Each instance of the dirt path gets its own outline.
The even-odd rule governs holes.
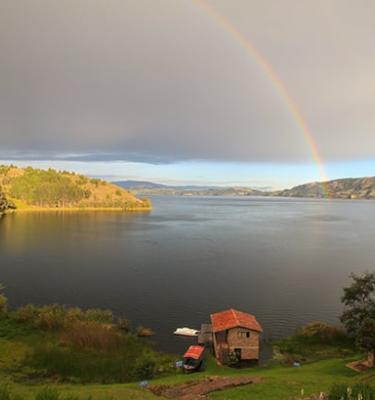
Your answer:
[[[148,389],[155,394],[166,398],[182,400],[198,400],[207,399],[206,395],[212,392],[227,389],[238,386],[260,383],[262,379],[259,377],[246,376],[234,377],[226,377],[212,376],[202,380],[191,381],[183,384],[170,386],[166,385],[151,385]]]

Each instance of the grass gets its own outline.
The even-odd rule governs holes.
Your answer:
[[[11,400],[21,399],[34,400],[37,393],[47,386],[57,390],[61,395],[60,400],[68,399],[93,400],[152,400],[161,399],[145,389],[140,388],[137,382],[129,383],[115,383],[114,381],[131,380],[140,380],[133,376],[128,376],[130,369],[123,364],[125,359],[137,366],[137,356],[145,350],[142,340],[133,335],[126,335],[127,345],[115,343],[114,349],[92,349],[91,341],[97,339],[90,336],[84,346],[68,343],[77,340],[73,331],[73,338],[64,337],[65,343],[61,344],[61,338],[56,331],[44,331],[28,323],[18,321],[14,318],[1,318],[0,323],[0,382],[8,382],[13,396]],[[276,343],[279,351],[284,357],[266,367],[253,366],[249,368],[236,369],[217,365],[212,357],[208,358],[205,370],[193,375],[185,375],[173,368],[151,380],[153,384],[172,385],[211,376],[232,376],[251,375],[263,378],[262,383],[240,387],[210,394],[210,398],[225,400],[255,400],[259,399],[282,400],[301,398],[302,388],[305,396],[326,392],[334,385],[352,386],[359,381],[375,385],[375,371],[359,374],[347,368],[346,363],[360,358],[361,354],[355,354],[349,343],[341,339],[322,343],[310,338],[303,338],[296,336]],[[149,350],[151,355],[155,357],[159,366],[171,363],[172,358]],[[300,367],[292,367],[290,359],[297,355],[305,358]],[[33,311],[27,309],[24,316]],[[103,383],[92,383],[96,380]],[[74,314],[79,314],[77,309]]]
[[[351,357],[344,359],[335,359],[321,360],[309,363],[299,368],[281,366],[262,368],[254,367],[246,369],[234,369],[217,366],[213,359],[209,359],[207,369],[203,372],[192,375],[177,374],[152,380],[154,384],[175,384],[214,375],[225,376],[252,375],[264,378],[263,382],[259,384],[240,387],[219,392],[212,393],[210,397],[214,399],[231,400],[259,400],[285,400],[300,397],[302,388],[306,396],[322,391],[326,391],[335,384],[340,383],[347,385],[352,385],[356,382],[363,381],[369,381],[375,383],[375,372],[363,374],[359,374],[345,367],[345,363],[356,357]],[[63,396],[72,395],[84,400],[91,396],[93,400],[103,400],[107,399],[118,400],[155,400],[160,398],[141,388],[136,383],[103,385],[99,384],[90,384],[86,385],[76,384],[54,384],[49,385],[59,390]],[[14,394],[21,395],[27,400],[34,399],[34,395],[42,388],[44,384],[25,384],[12,382],[11,387]]]

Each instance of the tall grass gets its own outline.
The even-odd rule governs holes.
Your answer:
[[[62,380],[67,381],[86,383],[92,382],[107,383],[112,383],[129,382],[138,380],[141,375],[152,375],[160,370],[169,371],[173,368],[173,358],[160,355],[152,350],[143,340],[131,335],[127,335],[123,340],[121,344],[116,345],[116,347],[102,348],[99,352],[97,348],[91,348],[92,343],[90,338],[90,347],[86,346],[86,342],[87,338],[84,338],[84,346],[64,346],[54,343],[36,346],[26,361],[26,365],[32,368],[38,374],[42,377],[49,376],[59,376]]]
[[[358,383],[352,386],[343,384],[337,384],[332,387],[329,393],[329,400],[375,400],[375,387],[365,383]]]
[[[16,318],[19,322],[30,323],[35,327],[47,331],[56,331],[61,330],[79,321],[86,322],[95,322],[103,324],[112,324],[114,319],[112,311],[99,309],[93,309],[83,310],[77,307],[67,307],[63,305],[55,304],[38,307],[31,304],[27,304],[16,311]]]
[[[111,326],[110,326],[95,322],[84,322],[78,321],[65,328],[61,336],[62,343],[83,349],[96,349],[100,351],[106,351],[118,348],[125,342],[126,338],[123,333],[121,333]]]

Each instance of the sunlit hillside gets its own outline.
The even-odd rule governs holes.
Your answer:
[[[26,168],[20,168],[13,166],[0,166],[0,183],[7,198],[15,204],[18,209],[39,208],[113,208],[127,210],[146,209],[150,208],[151,204],[147,199],[142,200],[137,198],[128,191],[124,189],[100,179],[92,179],[85,176],[76,174],[72,172],[63,171],[34,169],[30,167]]]

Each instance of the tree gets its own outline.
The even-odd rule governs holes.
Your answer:
[[[344,294],[342,298],[342,301],[346,308],[346,309],[341,316],[341,321],[345,326],[348,333],[353,336],[356,337],[365,319],[369,318],[371,319],[375,319],[375,273],[367,272],[361,276],[358,276],[354,274],[350,275],[353,281],[349,287],[344,288]]]
[[[356,341],[360,348],[368,352],[368,362],[370,367],[374,367],[375,351],[375,319],[366,318],[363,322],[358,332]]]
[[[344,295],[342,301],[346,308],[340,319],[345,326],[349,334],[355,338],[357,345],[368,352],[369,355],[368,360],[370,368],[374,366],[375,346],[375,273],[371,273],[367,272],[361,276],[351,275],[353,282],[349,287],[344,288]]]

